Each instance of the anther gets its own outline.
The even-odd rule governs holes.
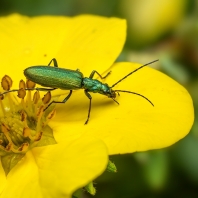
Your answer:
[[[32,82],[31,80],[27,79],[26,84],[27,88],[32,89],[35,87],[36,83]]]
[[[23,143],[18,149],[18,151],[24,152],[25,151],[28,149],[29,145],[28,143]]]
[[[25,82],[22,80],[20,80],[19,85],[19,89],[25,89],[26,87]]]
[[[41,139],[43,132],[38,132],[40,133],[37,133],[34,140],[37,141],[39,141]]]
[[[18,90],[18,95],[17,96],[22,99],[24,99],[26,95],[26,93],[25,89],[22,88]]]
[[[11,142],[6,146],[5,150],[7,151],[11,151],[13,147],[13,144]]]
[[[40,98],[39,90],[38,92],[37,90],[34,94],[33,99],[34,104],[37,104]]]
[[[21,120],[22,122],[26,121],[27,115],[24,111],[21,111]]]
[[[30,129],[28,127],[24,127],[23,130],[23,136],[25,137],[29,137],[30,135]]]
[[[51,120],[49,119],[51,119],[55,116],[56,112],[55,108],[54,110],[49,113],[47,117],[47,119]]]
[[[49,122],[56,114],[56,110],[54,108],[47,116],[47,117],[46,121],[42,124],[42,127],[46,126]]]
[[[42,99],[43,103],[46,104],[50,102],[51,98],[51,92],[49,90],[44,96]]]
[[[44,110],[44,106],[42,106],[44,105],[40,106],[37,113],[37,117],[41,117],[42,114]]]
[[[12,85],[12,79],[7,75],[5,75],[2,79],[1,86],[2,84],[2,88],[6,91],[9,91]]]

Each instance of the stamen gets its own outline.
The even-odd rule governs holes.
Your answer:
[[[2,79],[1,83],[2,87],[5,91],[9,91],[12,85],[12,79],[7,75],[5,75]]]
[[[37,120],[36,133],[37,135],[41,130],[41,126],[42,128],[41,123],[41,118],[43,114],[44,110],[43,112],[44,109],[44,106],[41,106],[39,109],[39,113],[37,113]]]
[[[23,111],[20,112],[21,116],[21,120],[23,123],[24,121],[27,127],[26,119],[27,117],[27,114]]]
[[[31,91],[33,91],[36,84],[28,80],[27,80],[26,84],[22,79],[19,84],[19,89],[14,89],[10,90],[12,85],[12,80],[9,76],[5,75],[2,80],[1,84],[4,90],[3,95],[0,95],[0,104],[2,111],[0,114],[0,154],[5,155],[15,153],[25,153],[30,149],[37,146],[45,146],[49,144],[49,141],[47,140],[48,136],[45,135],[46,129],[48,134],[50,126],[46,126],[49,122],[55,115],[56,110],[53,110],[49,113],[44,113],[45,106],[50,102],[51,98],[51,93],[47,92],[45,96],[40,101],[40,95],[38,90],[34,93],[33,100],[31,100]],[[22,101],[18,102],[13,96],[13,92],[18,92],[18,97]],[[55,138],[53,141],[53,134],[51,134],[50,139],[50,144],[56,144]],[[7,175],[7,170],[11,171],[11,167],[6,167],[6,164],[3,165],[4,170]],[[43,134],[45,138],[42,139]],[[27,95],[25,94],[28,89]],[[49,131],[52,133],[52,130]]]
[[[10,138],[8,133],[9,129],[3,122],[1,125],[1,131],[3,132],[7,139],[9,143],[13,143],[12,142],[11,138]]]
[[[27,121],[27,115],[23,110],[21,113],[21,121],[22,121],[24,126],[22,130],[23,132],[22,133],[23,137],[27,137],[32,140],[34,139],[32,135],[31,134],[31,130],[28,126]]]
[[[38,92],[37,90],[34,94],[33,99],[34,104],[37,104],[40,98],[39,90]]]
[[[56,110],[55,109],[51,111],[48,115],[46,120],[43,124],[43,127],[47,125],[50,121],[56,114]]]
[[[23,132],[23,136],[25,137],[29,137],[30,135],[30,131],[29,127],[24,127]]]
[[[47,94],[45,94],[43,98],[42,99],[42,100],[45,105],[49,103],[51,99],[51,92],[49,91],[48,90]]]
[[[41,139],[43,132],[38,132],[36,135],[34,140],[37,141],[39,141]]]
[[[27,100],[27,104],[28,108],[31,108],[32,103],[31,98],[31,90],[28,90],[27,98],[26,102]],[[36,84],[33,82],[27,79],[26,82],[26,87],[29,89],[33,89],[34,88]]]
[[[5,150],[7,151],[11,151],[13,148],[11,147],[13,147],[12,143],[10,143],[6,146]]]
[[[24,152],[27,151],[27,150],[29,146],[29,144],[27,143],[23,143],[18,149],[18,151]]]
[[[6,114],[5,109],[5,108],[2,101],[4,97],[3,95],[1,96],[0,97],[0,103],[1,109],[3,113],[4,117],[5,116],[5,112]]]
[[[9,91],[12,85],[12,79],[7,75],[6,75],[2,78],[1,85],[3,89],[3,90],[8,91]],[[8,98],[10,106],[10,109],[13,110],[13,105],[11,97],[9,93],[8,94]]]
[[[34,111],[35,113],[38,108],[38,101],[40,100],[40,96],[39,91],[36,91],[34,94],[33,99],[34,107]]]
[[[17,95],[20,99],[21,97],[21,103],[24,109],[26,108],[26,107],[24,99],[26,95],[26,90],[22,88],[18,90],[18,95]]]
[[[26,87],[30,89],[31,89],[35,88],[36,84],[37,83],[32,82],[31,80],[27,79],[26,83]]]
[[[19,85],[19,89],[23,88],[24,90],[26,88],[25,83],[23,80],[20,80]]]

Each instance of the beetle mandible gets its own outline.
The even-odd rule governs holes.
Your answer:
[[[102,94],[110,98],[115,102],[119,104],[115,99],[117,94],[119,95],[119,92],[124,92],[134,94],[143,98],[149,102],[153,106],[155,105],[146,97],[138,93],[125,90],[113,90],[112,88],[126,78],[135,72],[144,67],[158,61],[158,59],[143,65],[134,70],[122,78],[111,86],[105,83],[103,83],[96,79],[93,79],[94,75],[96,74],[102,79],[106,78],[111,72],[107,73],[103,78],[96,70],[93,70],[89,77],[84,77],[82,73],[78,70],[72,70],[63,68],[59,68],[57,61],[54,57],[47,66],[33,66],[29,67],[24,70],[24,74],[26,78],[40,85],[46,87],[50,88],[26,88],[26,90],[30,90],[51,91],[57,89],[70,90],[69,94],[65,97],[63,101],[53,101],[43,110],[46,110],[51,104],[56,103],[65,103],[69,99],[72,94],[72,90],[83,89],[85,94],[88,98],[90,102],[89,103],[88,115],[85,124],[87,124],[89,120],[90,116],[91,108],[91,104],[92,98],[89,92]],[[5,92],[0,94],[0,95],[5,94],[9,92],[18,91],[16,90],[10,90]],[[50,67],[50,65],[53,61],[54,67]]]

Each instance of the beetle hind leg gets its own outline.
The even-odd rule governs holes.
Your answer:
[[[90,94],[89,94],[87,90],[84,90],[85,94],[88,98],[90,101],[89,106],[87,119],[85,123],[86,125],[88,122],[90,117],[91,107],[91,102],[92,98]]]
[[[44,109],[44,111],[50,107],[53,103],[67,103],[65,102],[69,99],[72,94],[72,90],[70,90],[70,92],[63,101],[54,101],[50,102],[48,106]]]

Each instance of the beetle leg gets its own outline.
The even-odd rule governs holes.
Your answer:
[[[98,76],[102,79],[105,79],[111,72],[112,71],[108,72],[103,78],[96,70],[93,70],[89,77],[90,78],[92,79],[95,73],[99,75]]]
[[[87,90],[84,90],[85,94],[88,98],[90,101],[89,106],[88,115],[87,119],[85,123],[86,125],[88,122],[90,117],[91,107],[91,102],[92,98],[90,94],[89,94]]]
[[[58,64],[56,59],[54,58],[49,62],[48,66],[50,66],[50,65],[53,61],[54,67],[58,67]]]
[[[70,97],[72,93],[72,90],[70,90],[70,92],[63,101],[53,101],[43,110],[45,111],[48,107],[49,109],[49,105],[50,106],[54,103],[65,103]]]

